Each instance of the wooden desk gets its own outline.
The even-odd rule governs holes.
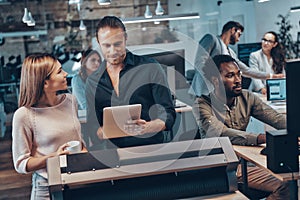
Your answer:
[[[179,100],[176,99],[177,105],[181,105],[177,107],[176,106],[175,111],[178,113],[190,112],[192,111],[192,107],[184,103]],[[87,115],[86,117],[87,113],[86,110],[78,110],[78,116],[80,123],[86,123],[86,119]]]
[[[299,172],[291,173],[275,173],[268,169],[267,166],[267,157],[264,155],[260,154],[260,151],[265,147],[263,146],[245,146],[233,145],[234,150],[238,156],[242,159],[242,169],[244,184],[246,188],[248,183],[247,178],[247,161],[253,163],[257,166],[262,168],[271,174],[275,177],[282,181],[287,181],[292,185],[290,186],[291,192],[291,198],[289,199],[298,199],[298,190],[297,181],[300,177]]]
[[[187,113],[192,111],[192,107],[177,99],[176,100],[176,105],[181,105],[175,108],[176,113],[180,115],[181,116],[181,120],[180,122],[182,126],[182,131],[183,133],[187,132],[187,119],[186,115]],[[82,131],[84,132],[87,120],[87,111],[85,110],[78,110],[78,117],[81,124],[83,130]],[[173,129],[166,137],[166,141],[171,141],[174,137]],[[88,141],[87,137],[86,139],[85,137],[85,141]],[[85,136],[88,134],[84,134]]]
[[[246,131],[248,132],[252,132],[256,133],[265,132],[270,130],[274,130],[274,128],[266,124],[259,120],[252,117],[251,118]],[[284,114],[286,114],[286,102],[273,102],[267,101],[266,96],[264,95],[255,93],[260,99],[268,105],[270,106],[279,113]]]

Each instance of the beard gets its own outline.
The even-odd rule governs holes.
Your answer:
[[[106,58],[107,62],[113,65],[115,65],[122,64],[126,56],[126,53],[122,53],[120,54],[116,54],[112,56],[107,56]]]
[[[237,97],[241,95],[242,94],[242,90],[237,90],[239,91],[234,90],[235,88],[234,86],[234,88],[230,90],[226,90],[226,93],[227,97],[232,98],[233,97]]]
[[[231,45],[235,45],[236,43],[236,41],[235,34],[231,34],[229,44]]]

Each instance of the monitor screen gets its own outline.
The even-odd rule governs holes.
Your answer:
[[[185,79],[185,53],[184,49],[180,49],[178,50],[161,52],[157,53],[149,54],[144,55],[153,58],[161,64],[165,71],[167,76],[169,76],[168,80],[170,85],[170,74],[175,74],[175,88],[177,89],[181,89],[189,87]],[[175,73],[172,73],[172,70],[167,70],[168,67],[175,69]]]
[[[260,49],[261,49],[261,42],[257,42],[259,43],[250,43],[238,44],[238,56],[239,60],[243,62],[247,65],[248,65],[249,59],[251,53]]]
[[[267,100],[270,101],[285,101],[286,99],[286,79],[284,78],[280,79],[268,79],[266,80],[267,96]]]
[[[300,137],[299,115],[300,117],[300,89],[298,81],[299,81],[300,67],[300,59],[298,60],[287,61],[286,66],[286,89],[287,97],[286,101],[287,107],[287,127],[288,133],[296,134]]]

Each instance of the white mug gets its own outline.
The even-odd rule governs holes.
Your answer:
[[[69,154],[80,153],[82,149],[81,142],[79,141],[74,140],[72,141],[67,142],[67,143],[69,146],[65,149],[71,153]]]

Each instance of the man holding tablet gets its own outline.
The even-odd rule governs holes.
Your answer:
[[[176,115],[166,77],[161,66],[153,59],[135,55],[126,49],[126,45],[127,35],[125,26],[119,18],[112,16],[107,16],[101,19],[97,27],[96,36],[102,52],[104,59],[99,69],[88,78],[86,87],[87,103],[87,114],[88,132],[95,136],[92,138],[93,148],[107,148],[126,147],[143,145],[160,143],[164,142],[164,136],[163,131],[171,130],[175,120]],[[134,124],[140,126],[141,130],[139,135],[135,136],[124,137],[107,140],[103,140],[103,109],[107,107],[125,105],[142,104],[141,119],[133,121]]]

